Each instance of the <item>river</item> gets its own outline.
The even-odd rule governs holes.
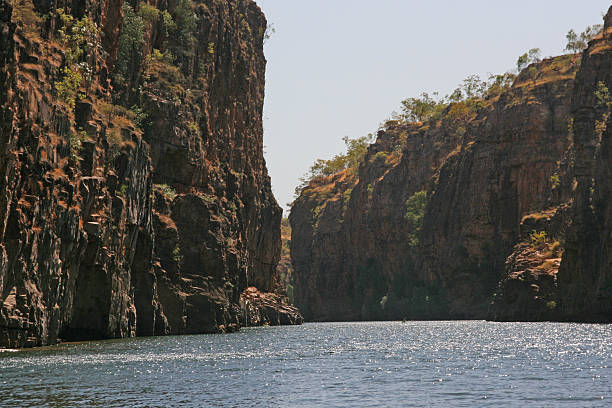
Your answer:
[[[452,321],[448,322],[404,322],[313,323],[300,326],[245,328],[234,334],[155,337],[75,343],[37,349],[0,353],[0,407],[10,407],[356,407],[442,406],[446,407],[501,406],[560,406],[601,407],[612,406],[612,325],[557,323],[498,323],[479,321]]]

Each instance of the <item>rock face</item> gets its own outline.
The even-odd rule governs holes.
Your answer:
[[[533,321],[560,320],[557,278],[563,250],[562,244],[557,238],[565,236],[568,222],[569,208],[566,204],[544,211],[524,216],[521,222],[519,240],[506,260],[505,265],[505,272],[498,286],[488,310],[488,319],[499,321]]]
[[[580,68],[577,74],[571,101],[571,113],[573,120],[573,144],[566,155],[574,165],[561,169],[561,182],[572,189],[568,203],[557,207],[552,212],[535,214],[535,217],[525,217],[524,224],[532,224],[526,231],[543,231],[553,238],[543,243],[545,251],[533,251],[533,232],[530,236],[524,232],[512,255],[507,259],[508,275],[500,284],[490,310],[490,318],[501,320],[558,320],[592,322],[612,322],[612,277],[610,271],[610,200],[612,193],[610,186],[610,110],[612,106],[608,91],[612,83],[612,7],[606,16],[603,32],[589,43],[589,47],[583,52]],[[551,241],[553,246],[561,244],[564,252],[561,260],[550,251]],[[522,249],[531,246],[531,255],[524,256]]]
[[[568,230],[565,246],[565,251],[558,275],[560,313],[565,320],[612,322],[612,173],[612,127],[610,121],[610,97],[601,95],[602,89],[612,89],[612,7],[605,17],[604,31],[589,44],[582,57],[581,68],[577,75],[572,102],[572,111],[574,118],[575,172],[576,187],[571,225]]]
[[[133,11],[120,0],[102,0],[94,3],[66,2],[51,3],[41,0],[14,2],[15,6],[0,0],[0,347],[20,347],[53,344],[57,341],[150,335],[231,331],[246,323],[239,296],[250,285],[264,292],[273,290],[280,249],[280,210],[273,196],[263,156],[262,116],[265,63],[262,46],[267,21],[253,1],[154,1]]]
[[[490,299],[504,273],[505,262],[520,237],[520,224],[524,215],[558,205],[569,198],[571,185],[568,167],[570,97],[580,57],[568,55],[542,61],[523,71],[510,89],[488,97],[477,105],[462,102],[449,105],[438,120],[424,124],[399,125],[389,122],[371,146],[356,175],[346,171],[328,177],[313,180],[294,203],[290,214],[296,303],[307,320],[486,318]]]
[[[568,126],[573,79],[577,65],[576,56],[568,55],[540,63],[538,73],[529,78],[530,70],[524,70],[509,92],[502,94],[496,105],[473,130],[475,139],[463,144],[460,152],[447,160],[441,167],[428,204],[423,226],[422,251],[418,264],[426,279],[440,282],[447,301],[449,316],[456,318],[485,317],[490,297],[500,279],[506,259],[520,236],[520,223],[525,215],[555,206],[568,199],[569,189],[560,184],[552,193],[554,173],[560,178],[565,176],[560,166],[570,145]]]

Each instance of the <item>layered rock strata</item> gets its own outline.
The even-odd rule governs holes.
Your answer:
[[[612,6],[605,17],[603,33],[590,42],[583,55],[580,69],[577,75],[572,101],[572,112],[574,120],[575,179],[576,183],[571,219],[564,245],[565,251],[558,274],[559,306],[561,318],[567,320],[612,322],[612,213],[612,126],[610,113],[612,105],[608,90],[612,88]]]
[[[510,88],[479,101],[467,101],[450,104],[438,119],[423,123],[401,125],[390,122],[378,134],[357,172],[348,170],[312,181],[293,204],[291,215],[292,243],[296,302],[307,320],[418,319],[447,318],[486,318],[491,297],[504,273],[505,260],[520,237],[520,224],[524,215],[553,207],[568,200],[571,189],[569,166],[571,141],[567,125],[571,110],[570,103],[579,56],[567,55],[535,63],[521,73]]]
[[[239,296],[250,285],[264,292],[273,290],[280,249],[281,211],[273,197],[263,155],[262,116],[265,63],[262,47],[267,22],[258,7],[250,0],[230,2],[220,0],[136,3],[117,1],[49,2],[41,0],[0,1],[0,347],[20,347],[52,344],[58,341],[150,335],[231,331],[246,323]]]

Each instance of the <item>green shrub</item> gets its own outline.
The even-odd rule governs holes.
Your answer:
[[[57,96],[73,109],[77,98],[85,97],[77,92],[79,88],[84,87],[87,92],[94,75],[93,68],[96,60],[105,54],[100,39],[100,31],[95,22],[86,16],[76,21],[73,16],[65,12],[62,7],[56,11],[59,21],[57,33],[60,41],[64,47],[65,64],[61,71],[64,75],[63,80],[56,84]]]
[[[86,132],[83,130],[78,131],[80,132],[70,134],[70,155],[72,160],[76,162],[78,159],[78,153],[81,151],[82,143],[86,140],[87,136]]]
[[[200,133],[200,129],[197,123],[192,121],[191,121],[187,123],[187,127],[192,134],[199,135]]]
[[[155,7],[144,2],[140,2],[139,7],[138,16],[148,23],[152,24],[158,21],[161,11]]]
[[[60,82],[56,83],[55,87],[58,98],[72,109],[74,109],[77,97],[81,96],[78,92],[79,89],[83,80],[80,72],[78,69],[67,66],[62,69],[64,76]]]
[[[556,189],[560,184],[560,177],[558,173],[556,172],[550,176],[550,180],[552,189]]]
[[[174,262],[177,263],[177,264],[182,262],[183,257],[181,253],[180,247],[177,244],[172,252]]]
[[[205,193],[198,193],[197,195],[205,201],[206,203],[211,204],[215,203],[216,201],[216,197],[213,195]]]
[[[196,16],[192,8],[192,4],[191,0],[179,0],[174,10],[173,20],[175,24],[169,38],[169,46],[173,54],[182,62],[189,57],[193,56],[193,52],[195,47],[195,32],[197,28],[197,21]]]
[[[154,187],[155,190],[159,191],[162,195],[166,197],[172,201],[177,195],[176,191],[170,186],[166,184],[155,184]]]
[[[65,53],[65,58],[68,65],[77,64],[86,61],[104,53],[100,39],[100,31],[95,22],[87,16],[75,21],[74,17],[66,12],[63,8],[58,8],[57,15],[61,24],[57,32],[61,43],[66,47]]]
[[[540,246],[546,242],[547,242],[547,235],[546,231],[539,231],[533,230],[530,235],[529,237],[531,246],[535,248]]]
[[[417,246],[419,243],[419,234],[423,224],[423,220],[427,203],[427,195],[426,191],[420,191],[415,193],[406,201],[404,218],[409,224],[411,229],[408,235],[409,243],[410,246]]]
[[[128,189],[128,185],[126,183],[122,183],[119,187],[116,194],[120,197],[126,198],[125,197]]]
[[[125,89],[132,82],[134,82],[140,70],[142,63],[143,54],[142,50],[145,43],[144,37],[145,27],[143,18],[136,14],[131,6],[126,2],[122,5],[123,20],[117,53],[117,59],[115,65],[114,79],[116,84]]]
[[[161,15],[162,26],[161,29],[163,34],[164,42],[165,42],[169,39],[170,34],[176,30],[176,25],[170,13],[166,10],[164,10]]]
[[[158,62],[168,64],[170,65],[174,63],[175,58],[170,51],[164,51],[163,54],[160,50],[156,49],[153,49],[151,54],[148,56],[148,60],[146,65],[150,65],[153,62]]]
[[[610,94],[605,82],[599,80],[596,90],[594,91],[594,95],[596,99],[597,106],[601,108],[605,108],[609,107],[612,103],[612,99],[610,96]]]
[[[367,195],[368,201],[371,201],[373,197],[373,195],[374,187],[370,184],[368,184],[367,187],[366,192],[367,190]]]
[[[597,85],[597,89],[595,90],[594,95],[596,99],[598,108],[603,109],[604,111],[599,119],[595,120],[595,131],[600,139],[607,128],[608,120],[610,116],[610,110],[612,107],[612,99],[610,96],[608,88],[604,82],[600,81]]]
[[[380,151],[378,152],[370,158],[370,162],[372,163],[379,162],[384,162],[388,156],[390,152]]]

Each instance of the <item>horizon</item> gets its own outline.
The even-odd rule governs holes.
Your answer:
[[[399,111],[403,99],[437,91],[441,96],[451,93],[468,75],[477,74],[484,80],[491,74],[503,73],[515,68],[518,56],[532,48],[539,48],[543,59],[564,54],[565,36],[570,29],[580,32],[590,25],[602,23],[602,18],[609,6],[608,2],[597,0],[585,5],[567,1],[559,2],[547,1],[534,4],[524,0],[511,4],[490,4],[482,0],[459,4],[448,1],[413,5],[397,0],[385,0],[372,7],[371,3],[360,0],[351,3],[312,1],[308,8],[297,8],[294,3],[279,0],[256,0],[275,31],[263,46],[267,60],[264,114],[264,153],[276,200],[283,209],[283,216],[288,217],[288,204],[293,201],[295,187],[317,158],[328,159],[345,150],[342,137],[357,138],[374,132],[395,111]],[[529,14],[520,14],[525,7],[529,7]],[[463,22],[460,28],[450,22]],[[517,27],[518,16],[524,17]],[[504,19],[495,18],[504,14]]]

